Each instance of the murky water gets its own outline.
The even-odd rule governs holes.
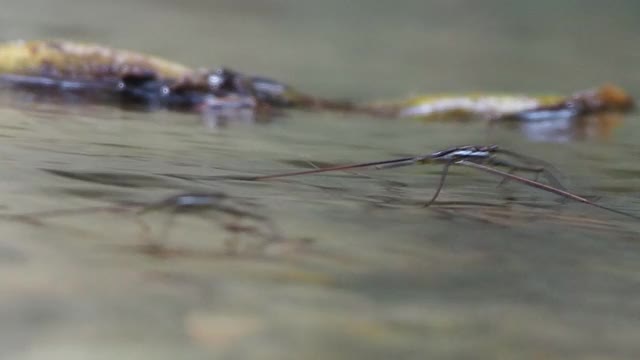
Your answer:
[[[440,200],[481,202],[500,206],[421,207],[438,184],[439,168],[421,167],[373,172],[339,173],[260,183],[206,180],[206,176],[233,174],[266,174],[309,166],[305,162],[346,163],[428,152],[459,144],[496,144],[548,160],[561,169],[575,192],[597,196],[602,204],[640,214],[638,114],[628,116],[607,136],[570,136],[466,124],[421,123],[298,111],[266,125],[235,124],[220,130],[207,129],[196,116],[165,113],[132,113],[98,106],[20,105],[1,108],[0,205],[4,214],[110,205],[120,201],[150,202],[186,190],[226,192],[245,209],[271,217],[288,240],[269,247],[265,256],[252,252],[236,256],[224,255],[230,236],[221,215],[177,217],[165,238],[167,245],[184,252],[162,259],[139,252],[145,236],[137,218],[122,213],[92,212],[46,220],[37,224],[4,220],[0,240],[0,340],[2,357],[14,359],[366,359],[587,359],[636,358],[640,352],[640,226],[632,220],[580,204],[558,203],[556,197],[511,183],[498,189],[495,177],[455,168]],[[635,1],[577,3],[486,1],[423,2],[313,1],[56,1],[31,0],[2,5],[0,29],[3,38],[73,38],[150,52],[193,65],[223,65],[280,79],[314,94],[360,99],[393,98],[419,92],[494,90],[565,93],[610,81],[640,94],[637,39],[640,8]],[[161,239],[170,214],[160,211],[143,216],[154,240]],[[256,239],[243,234],[239,240],[249,248]],[[300,238],[313,238],[313,243],[300,247]]]

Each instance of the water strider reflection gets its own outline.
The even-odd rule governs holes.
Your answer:
[[[219,256],[273,256],[302,251],[314,242],[311,237],[294,238],[285,235],[274,219],[262,214],[262,210],[255,203],[220,192],[184,193],[163,198],[159,201],[145,202],[121,202],[109,205],[79,208],[57,209],[20,214],[2,215],[3,220],[22,222],[38,226],[47,226],[47,220],[66,217],[77,217],[100,213],[116,214],[121,220],[128,219],[133,221],[139,228],[138,244],[131,247],[145,254],[163,258],[182,257],[198,257],[203,258]],[[223,243],[217,250],[215,246],[203,249],[191,249],[177,241],[172,241],[170,232],[178,216],[199,217],[209,223],[217,224],[218,231],[226,235]],[[159,230],[155,231],[145,218],[154,213],[166,213]]]

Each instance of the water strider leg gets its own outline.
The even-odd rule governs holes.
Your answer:
[[[494,153],[503,154],[512,157],[521,161],[528,164],[536,164],[541,165],[548,169],[551,169],[556,172],[559,172],[557,168],[550,163],[546,161],[533,157],[508,150],[500,148],[495,150]]]
[[[435,193],[431,199],[424,205],[424,207],[428,207],[433,204],[439,195],[441,191],[444,186],[445,181],[448,174],[449,167],[453,164],[453,161],[448,161],[450,162],[445,163],[441,174],[440,181]]]
[[[500,182],[498,185],[499,188],[509,182],[509,178],[508,177],[504,177]],[[509,169],[507,174],[514,175],[516,172],[517,171],[513,169]],[[535,175],[535,179],[537,182],[539,175],[539,173],[536,173]]]
[[[525,155],[521,154],[509,150],[499,149],[494,152],[509,156],[523,163],[530,165],[536,165],[544,170],[539,173],[544,174],[545,178],[555,187],[560,189],[567,190],[567,189],[558,179],[554,174],[554,173],[558,174],[561,173],[556,167],[549,162]],[[536,176],[536,181],[538,179]]]
[[[499,166],[504,167],[509,169],[507,174],[512,175],[517,171],[534,173],[536,176],[534,181],[538,182],[539,175],[541,174],[549,181],[550,185],[555,188],[563,190],[567,190],[565,186],[548,170],[542,166],[525,166],[512,163],[508,161],[496,158],[491,158],[487,160],[488,164],[495,166]],[[502,185],[508,181],[514,178],[507,176],[501,181],[500,185]]]
[[[589,200],[562,189],[556,188],[552,186],[529,179],[508,173],[491,167],[466,160],[459,160],[454,163],[458,165],[468,166],[488,173],[508,178],[526,185],[561,196],[564,198],[573,200],[611,212],[633,218],[640,221],[640,216],[639,216],[622,211],[607,207],[593,202]]]
[[[538,181],[540,173],[544,171],[542,168],[536,167],[524,167],[520,165],[516,165],[506,161],[498,159],[493,158],[487,161],[487,162],[495,166],[502,166],[508,168],[507,174],[514,175],[518,171],[528,172],[532,172],[535,174],[534,180]],[[508,177],[503,177],[498,186],[499,187],[504,185],[509,182],[510,178]]]

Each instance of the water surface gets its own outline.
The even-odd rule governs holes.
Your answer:
[[[0,331],[3,357],[15,359],[176,359],[390,359],[540,358],[562,359],[636,358],[640,351],[640,246],[636,221],[579,204],[557,202],[556,197],[511,183],[497,189],[497,179],[465,169],[453,169],[441,200],[497,204],[454,210],[445,207],[421,208],[437,186],[440,168],[422,167],[352,174],[329,174],[265,183],[205,180],[201,177],[231,174],[267,174],[321,163],[347,163],[429,152],[459,144],[496,144],[549,161],[562,170],[572,190],[584,195],[597,195],[602,204],[640,214],[638,114],[630,115],[608,135],[544,136],[476,123],[424,123],[322,113],[293,112],[268,124],[235,123],[223,129],[209,129],[195,116],[163,112],[135,113],[98,106],[10,103],[0,109],[1,211],[5,214],[109,205],[121,201],[151,202],[185,190],[225,192],[252,211],[271,217],[288,239],[313,238],[309,247],[279,246],[262,255],[225,256],[225,243],[230,237],[217,217],[181,216],[167,234],[167,245],[189,251],[187,255],[161,259],[140,252],[141,229],[135,218],[121,214],[88,212],[32,224],[16,221],[2,222],[0,242]],[[196,66],[227,66],[276,78],[318,95],[359,99],[394,98],[420,92],[472,91],[569,92],[610,81],[638,94],[638,4],[630,0],[612,3],[539,1],[529,4],[504,1],[394,2],[340,1],[119,1],[111,2],[30,0],[3,6],[0,25],[2,38],[66,38],[96,42],[158,54]],[[143,218],[159,238],[169,214],[158,211]]]

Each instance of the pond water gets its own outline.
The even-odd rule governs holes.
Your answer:
[[[0,354],[10,359],[469,359],[635,359],[640,353],[640,225],[634,220],[511,183],[497,188],[498,179],[469,169],[453,169],[440,201],[469,203],[422,208],[437,186],[440,168],[425,166],[391,170],[325,174],[257,183],[210,179],[206,176],[268,174],[328,163],[348,163],[430,152],[461,144],[495,144],[553,162],[573,190],[617,209],[640,214],[639,115],[630,114],[606,134],[521,131],[478,123],[426,123],[329,113],[291,112],[266,124],[233,123],[222,129],[207,128],[196,115],[128,112],[107,107],[3,102],[0,126],[0,205],[3,214],[104,206],[124,201],[152,202],[183,191],[217,191],[227,193],[235,205],[272,219],[287,239],[258,252],[225,253],[230,235],[221,214],[177,217],[169,228],[169,212],[159,210],[143,216],[153,238],[181,251],[161,258],[140,251],[145,235],[139,219],[126,213],[84,211],[31,223],[12,219],[2,221],[0,243]],[[398,2],[282,0],[250,1],[63,1],[25,0],[2,6],[0,29],[2,39],[62,38],[95,42],[152,53],[195,66],[229,66],[245,72],[267,75],[314,94],[336,98],[389,99],[423,92],[499,91],[568,93],[610,81],[640,94],[639,3],[632,1],[603,2],[417,1]],[[257,239],[242,233],[238,240],[250,248]]]

